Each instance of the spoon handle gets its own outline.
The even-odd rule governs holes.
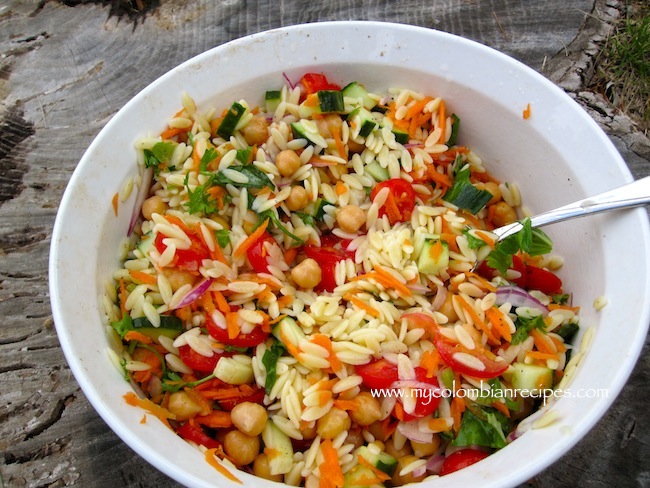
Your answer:
[[[597,213],[646,205],[650,203],[650,175],[629,184],[589,197],[537,215],[531,218],[531,224],[533,228],[540,227],[550,224]],[[521,230],[523,224],[516,222],[493,230],[499,241]]]

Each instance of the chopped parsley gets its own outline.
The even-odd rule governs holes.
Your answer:
[[[487,265],[498,270],[504,275],[510,266],[511,268],[513,255],[520,251],[524,252],[532,256],[546,254],[552,250],[552,241],[544,232],[539,229],[533,229],[529,218],[525,218],[521,223],[522,229],[516,233],[511,235],[500,241],[488,255],[486,259]]]
[[[515,345],[519,344],[525,340],[533,329],[537,329],[541,331],[545,331],[545,325],[542,315],[531,318],[518,317],[516,321],[515,320],[516,332],[512,336],[511,344]]]

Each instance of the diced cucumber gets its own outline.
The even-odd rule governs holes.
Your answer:
[[[317,92],[319,102],[320,113],[339,113],[344,111],[344,103],[343,96],[341,91],[333,90],[321,90]]]
[[[422,247],[417,263],[418,269],[421,273],[429,275],[438,275],[441,271],[449,266],[449,252],[447,243],[436,238],[426,238]]]
[[[455,145],[457,141],[458,134],[460,123],[460,118],[455,114],[451,115],[452,122],[451,129],[451,133],[446,143],[450,147]]]
[[[292,345],[297,347],[300,341],[306,337],[303,331],[293,318],[289,317],[285,317],[272,328],[272,333],[277,339],[283,343],[289,342]]]
[[[385,486],[379,483],[369,484],[369,480],[377,480],[377,475],[369,467],[359,464],[355,466],[344,475],[344,481],[343,488],[379,488]]]
[[[162,335],[173,339],[179,336],[183,330],[183,324],[181,319],[175,316],[165,315],[160,315],[160,326],[156,327],[145,317],[140,317],[133,319],[133,327],[136,331],[156,340]]]
[[[214,370],[215,377],[226,383],[233,385],[239,385],[252,383],[254,380],[254,375],[250,356],[241,354],[237,354],[230,357],[220,357]]]
[[[276,110],[281,101],[281,91],[277,90],[272,90],[270,91],[266,91],[265,96],[265,100],[266,112],[269,114],[273,114]]]
[[[397,466],[398,462],[396,458],[386,452],[380,451],[377,453],[373,452],[370,447],[363,445],[357,451],[357,456],[361,456],[373,466],[378,469],[391,476],[393,475]]]
[[[409,139],[409,133],[401,129],[393,127],[392,132],[395,136],[396,143],[397,142],[401,144],[405,144],[408,143]]]
[[[238,102],[234,102],[226,114],[223,120],[217,130],[217,135],[227,140],[231,137],[238,123],[246,111],[246,108]]]
[[[327,147],[327,143],[317,130],[311,130],[303,121],[300,121],[291,123],[292,132],[295,138],[301,138],[305,139],[310,143],[323,148]]]
[[[365,167],[365,171],[376,181],[379,182],[388,180],[390,178],[389,175],[388,169],[381,166],[379,162],[373,161]]]
[[[509,369],[503,373],[503,378],[511,383],[512,387],[518,390],[537,391],[552,388],[554,375],[552,369],[543,366],[521,363],[513,363]]]
[[[368,94],[367,88],[361,84],[357,82],[351,82],[342,89],[341,92],[344,97],[352,98],[361,101],[362,106],[369,110],[377,105],[376,101],[371,98]]]
[[[293,466],[293,449],[291,439],[274,424],[273,420],[269,419],[266,424],[262,432],[262,438],[265,446],[264,452],[268,455],[269,469],[272,475],[285,474],[289,472]]]
[[[362,107],[359,107],[355,109],[348,115],[347,120],[351,122],[355,128],[358,128],[358,134],[362,137],[367,137],[378,125],[370,111]]]
[[[155,237],[152,232],[143,235],[137,245],[138,250],[144,255],[142,256],[148,257],[150,253],[154,248]]]

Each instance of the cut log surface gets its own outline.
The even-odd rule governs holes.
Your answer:
[[[0,475],[5,487],[171,487],[179,486],[130,450],[105,424],[86,400],[64,360],[52,321],[47,282],[49,244],[56,211],[66,185],[81,156],[101,128],[136,93],[176,65],[208,49],[244,35],[293,24],[331,20],[367,20],[392,21],[443,30],[486,44],[510,55],[544,74],[578,101],[609,135],[637,178],[650,173],[650,140],[602,97],[587,89],[598,47],[624,9],[625,2],[616,0],[498,0],[490,1],[468,0],[378,0],[317,2],[304,0],[162,0],[156,1],[4,0],[0,5],[0,318]],[[624,391],[598,425],[566,455],[522,487],[617,487],[650,486],[648,463],[650,456],[650,356],[647,346]]]

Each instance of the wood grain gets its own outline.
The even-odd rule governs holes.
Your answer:
[[[179,486],[141,459],[115,436],[89,405],[70,372],[61,351],[52,322],[47,284],[47,261],[53,221],[64,188],[83,152],[112,115],[140,90],[174,66],[203,51],[243,35],[296,23],[351,19],[401,22],[451,32],[494,47],[537,69],[568,91],[606,130],[636,176],[650,174],[650,141],[601,97],[587,90],[597,48],[625,3],[614,0],[478,1],[375,0],[314,2],[293,0],[193,0],[144,2],[149,9],[138,13],[136,2],[6,0],[0,7],[0,254],[0,473],[5,487],[170,487]],[[650,486],[646,460],[650,458],[649,359],[647,344],[640,362],[620,397],[594,430],[568,454],[523,487],[616,486]]]

